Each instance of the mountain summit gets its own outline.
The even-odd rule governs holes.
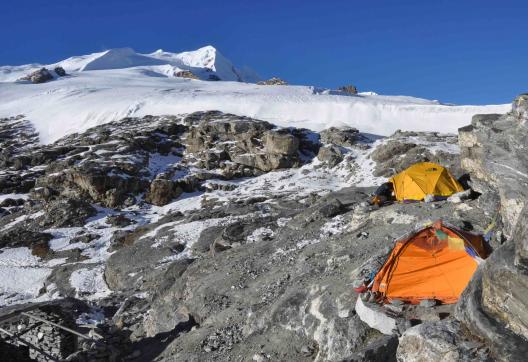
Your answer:
[[[51,65],[32,64],[17,66],[6,66],[0,67],[0,82],[9,82],[18,80],[26,74],[42,67],[53,68],[59,66],[65,69],[67,73],[132,68],[140,68],[144,73],[152,76],[175,77],[179,74],[186,74],[202,80],[213,80],[234,81],[254,83],[261,80],[255,72],[246,68],[237,68],[213,46],[209,45],[193,51],[187,51],[180,53],[175,53],[159,50],[149,54],[138,53],[131,48],[117,48],[91,54],[71,57]]]

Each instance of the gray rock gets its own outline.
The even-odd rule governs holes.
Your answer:
[[[512,112],[513,116],[520,120],[522,122],[524,122],[528,120],[528,94],[522,94],[515,99],[512,105]]]
[[[77,199],[58,199],[60,200],[53,201],[47,204],[44,209],[45,213],[41,216],[35,219],[35,222],[38,223],[39,227],[49,228],[54,227],[66,227],[83,226],[88,218],[96,215],[97,213],[96,209],[86,201]]]
[[[473,361],[477,360],[481,361],[492,360],[489,354],[488,356],[486,346],[474,340],[472,344],[465,343],[466,340],[458,322],[450,320],[451,321],[433,322],[427,322],[408,329],[400,338],[396,356],[398,361],[412,362],[425,361]]]
[[[526,335],[527,317],[526,308],[527,298],[526,294],[528,278],[524,274],[520,274],[512,262],[514,258],[514,244],[511,241],[494,252],[483,267],[478,269],[457,304],[455,315],[473,334],[485,340],[498,360],[507,361],[522,360],[528,352],[528,346],[526,342]],[[505,298],[506,295],[512,295],[513,298]],[[513,295],[510,290],[516,291]]]
[[[458,303],[455,315],[471,332],[483,338],[490,346],[497,360],[522,360],[528,352],[526,341],[528,337],[527,291],[528,249],[527,235],[528,211],[526,206],[527,188],[528,157],[524,151],[525,145],[528,139],[528,130],[524,121],[525,113],[526,96],[522,95],[515,100],[512,111],[505,115],[478,115],[473,117],[472,124],[459,130],[459,139],[462,155],[462,166],[471,173],[472,186],[482,194],[479,198],[480,203],[490,215],[496,215],[492,230],[495,234],[502,233],[511,239],[498,248],[477,271]]]
[[[264,138],[264,143],[266,150],[270,153],[274,154],[278,154],[290,156],[296,154],[298,150],[299,146],[299,139],[286,130],[278,130],[276,131],[269,131],[265,133]]]
[[[43,67],[36,71],[20,79],[23,80],[28,80],[35,84],[42,83],[44,83],[53,79],[53,75],[51,73],[48,69]]]
[[[285,85],[289,84],[285,81],[281,79],[276,77],[273,77],[267,80],[261,81],[260,81],[256,84],[261,85]]]
[[[179,71],[174,74],[175,77],[185,78],[199,80],[199,77],[194,74],[193,72],[186,70],[182,71]]]
[[[324,146],[320,148],[317,157],[320,161],[326,163],[331,167],[335,166],[342,161],[344,157],[343,153],[339,147],[332,145],[328,146]]]
[[[363,137],[356,128],[348,127],[331,127],[324,130],[320,132],[321,138],[321,142],[324,144],[333,144],[338,146],[347,147],[353,147],[359,141],[364,140]]]

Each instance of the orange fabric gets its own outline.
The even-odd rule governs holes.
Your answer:
[[[413,303],[418,303],[424,299],[435,299],[447,304],[456,302],[478,266],[477,259],[470,254],[476,253],[478,257],[484,257],[485,253],[481,237],[467,233],[437,223],[419,231],[413,235],[397,242],[395,247],[387,260],[374,279],[372,291],[381,293],[385,301],[393,299],[399,299]]]

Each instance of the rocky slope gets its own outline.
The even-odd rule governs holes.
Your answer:
[[[22,116],[0,120],[0,270],[9,277],[0,282],[0,319],[19,307],[58,308],[69,322],[76,321],[79,331],[96,330],[103,342],[83,345],[69,360],[110,360],[114,358],[140,361],[287,360],[297,361],[476,360],[515,360],[525,352],[525,260],[523,195],[523,135],[525,131],[526,99],[521,96],[508,116],[475,116],[472,126],[460,130],[460,136],[418,132],[398,132],[387,138],[375,137],[352,128],[330,128],[319,133],[293,128],[281,128],[264,121],[211,111],[182,115],[127,118],[62,138],[53,144],[41,145],[29,120]],[[363,324],[354,310],[357,295],[353,289],[354,283],[383,261],[396,239],[413,228],[439,218],[472,232],[486,232],[490,224],[495,225],[491,246],[497,250],[479,270],[456,309],[414,308],[413,324],[400,327],[401,336],[385,336]],[[379,209],[365,203],[374,186],[416,161],[436,161],[448,166],[458,178],[469,171],[473,188],[481,194],[476,198],[429,203],[395,204]],[[0,343],[0,350],[11,348]]]

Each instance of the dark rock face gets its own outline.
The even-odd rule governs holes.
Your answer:
[[[210,74],[207,79],[209,81],[220,81],[221,79],[218,75],[214,74]]]
[[[0,235],[0,247],[18,247],[25,246],[31,248],[36,245],[47,245],[47,242],[52,239],[52,235],[45,233],[23,229],[13,229],[6,232],[2,232]]]
[[[59,66],[54,68],[54,72],[58,75],[56,76],[62,77],[67,75],[66,71],[61,67]]]
[[[83,226],[88,218],[96,215],[96,209],[91,205],[85,201],[76,199],[58,199],[60,200],[55,200],[45,205],[43,215],[35,219],[35,222],[41,227],[48,228]]]

